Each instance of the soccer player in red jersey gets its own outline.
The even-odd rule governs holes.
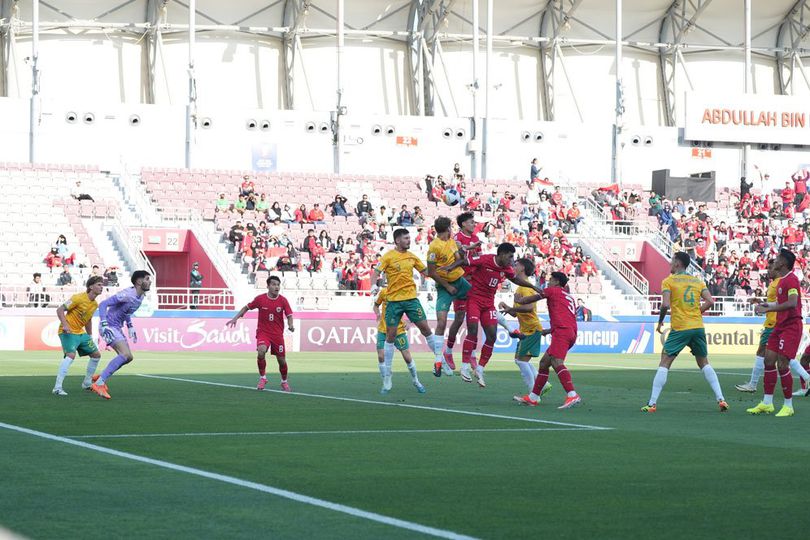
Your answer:
[[[263,390],[267,384],[266,371],[266,355],[268,351],[277,358],[281,380],[281,389],[288,392],[291,390],[287,380],[288,368],[286,361],[286,353],[284,343],[284,320],[286,316],[288,330],[294,333],[293,313],[289,303],[285,297],[279,294],[281,285],[280,278],[276,276],[270,276],[267,280],[268,293],[260,295],[241,309],[227,324],[228,327],[234,327],[239,319],[250,310],[259,309],[256,335],[257,345],[257,362],[260,378],[257,386],[257,390]]]
[[[764,384],[764,398],[757,406],[746,410],[751,414],[769,414],[774,411],[773,395],[777,379],[777,369],[781,382],[784,398],[784,405],[776,415],[778,417],[786,417],[795,415],[792,404],[793,388],[793,379],[789,363],[796,356],[803,332],[803,326],[800,282],[793,270],[795,262],[795,255],[787,249],[782,249],[773,264],[773,269],[780,278],[778,285],[776,302],[759,303],[754,310],[758,314],[777,312],[776,325],[767,342],[765,359]]]
[[[539,403],[542,390],[548,380],[549,374],[549,367],[553,367],[567,395],[564,402],[558,409],[567,409],[581,402],[581,398],[575,390],[570,373],[564,363],[567,353],[575,344],[577,337],[576,307],[574,299],[570,294],[567,287],[568,278],[563,272],[552,272],[548,285],[536,295],[516,299],[517,304],[529,304],[543,299],[547,300],[551,328],[542,331],[543,335],[552,334],[551,343],[540,361],[537,375],[532,392],[527,395],[513,397],[516,401],[531,406],[535,406]]]
[[[473,212],[465,212],[455,217],[459,229],[454,238],[463,256],[476,256],[481,254],[482,250],[481,246],[482,242],[478,240],[475,233],[476,225]],[[447,337],[444,358],[449,368],[454,370],[453,348],[459,331],[464,323],[467,307],[467,298],[453,300],[454,319],[450,326]],[[470,359],[468,358],[463,360],[466,364],[467,371],[469,371]],[[470,272],[465,269],[465,277]]]
[[[463,344],[463,362],[469,364],[472,353],[477,347],[479,322],[485,334],[485,342],[481,350],[479,363],[475,370],[478,384],[483,389],[486,385],[484,379],[484,369],[491,357],[497,336],[498,313],[495,307],[495,295],[501,283],[507,279],[517,285],[529,288],[539,292],[541,290],[526,279],[517,277],[514,267],[515,247],[509,243],[502,243],[498,247],[495,255],[482,255],[459,260],[445,269],[449,270],[456,266],[463,265],[468,266],[468,274],[472,287],[468,294],[466,318],[467,322],[467,335]],[[466,383],[471,381],[470,374],[462,370],[461,377]]]

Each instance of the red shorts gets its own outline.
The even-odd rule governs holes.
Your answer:
[[[551,357],[561,360],[565,360],[568,351],[574,347],[577,337],[577,332],[573,329],[564,328],[552,330],[551,338],[551,342],[546,352]]]
[[[282,357],[286,355],[284,341],[283,337],[266,335],[256,335],[257,343],[257,347],[264,345],[268,350],[271,355],[278,357]]]
[[[466,299],[461,299],[453,300],[453,307],[454,313],[465,312],[467,309],[467,304],[468,300]]]
[[[795,358],[797,352],[800,344],[803,332],[803,327],[801,319],[797,319],[775,326],[768,340],[766,348],[778,354],[791,360]]]
[[[493,326],[497,325],[497,312],[494,303],[494,299],[487,299],[472,297],[467,298],[467,308],[466,317],[468,323],[480,323],[481,326]]]

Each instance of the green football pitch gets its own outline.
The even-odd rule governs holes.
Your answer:
[[[70,395],[61,399],[50,394],[59,356],[45,353],[0,353],[0,525],[27,538],[145,538],[420,538],[706,538],[803,537],[810,525],[805,505],[810,427],[810,400],[796,399],[794,418],[750,417],[744,411],[761,397],[734,391],[734,384],[748,379],[750,358],[713,356],[731,411],[721,415],[707,384],[689,357],[677,360],[654,416],[641,413],[658,360],[652,356],[574,355],[568,361],[583,404],[571,410],[556,410],[564,397],[558,381],[538,408],[525,408],[511,401],[512,395],[525,390],[516,367],[506,355],[497,355],[489,365],[486,390],[452,377],[433,378],[427,354],[416,355],[427,394],[416,393],[399,358],[395,360],[394,390],[382,397],[375,358],[358,354],[294,354],[289,357],[292,394],[278,392],[278,373],[272,368],[268,391],[256,392],[255,358],[248,354],[140,354],[110,381],[110,402],[79,389],[86,362],[77,359],[64,386]]]

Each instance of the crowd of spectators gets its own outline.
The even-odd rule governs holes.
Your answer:
[[[61,287],[76,285],[76,280],[73,275],[73,268],[85,269],[87,265],[77,259],[77,254],[69,244],[65,235],[60,234],[57,239],[43,259],[45,267],[51,275],[57,273],[55,284]],[[118,286],[118,270],[117,266],[111,266],[102,271],[98,265],[92,265],[90,276],[103,276],[105,286]],[[41,272],[34,275],[39,277],[39,282],[34,279],[31,286],[41,283]]]

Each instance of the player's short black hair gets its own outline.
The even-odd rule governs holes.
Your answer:
[[[87,280],[86,285],[86,287],[88,290],[94,285],[99,282],[103,283],[104,279],[102,276],[92,276]]]
[[[534,275],[535,269],[535,265],[532,259],[526,257],[517,259],[516,263],[521,265],[526,275],[530,276]]]
[[[279,283],[280,286],[281,282],[281,281],[279,277],[274,275],[272,275],[267,278],[266,283],[269,287],[270,283],[274,281]]]
[[[456,221],[458,226],[461,227],[463,223],[471,219],[474,219],[475,215],[471,212],[463,212],[456,217]]]
[[[439,216],[434,222],[434,227],[437,233],[441,234],[442,233],[449,231],[452,223],[450,219],[444,216]]]
[[[792,252],[787,249],[780,249],[779,256],[783,258],[787,265],[789,270],[793,270],[795,263],[796,256]]]
[[[131,276],[131,282],[134,286],[138,280],[143,279],[151,275],[148,271],[142,270],[136,270]]]
[[[689,268],[691,263],[691,259],[689,255],[685,252],[676,252],[673,257],[675,259],[680,262],[681,266],[685,269]]]
[[[551,277],[555,279],[560,285],[561,287],[565,287],[567,284],[569,280],[568,276],[565,273],[561,272],[552,272]]]
[[[393,238],[395,242],[401,237],[409,234],[409,231],[405,228],[400,228],[395,230],[393,234]]]
[[[504,242],[498,246],[496,254],[499,256],[503,254],[514,254],[516,250],[514,245],[508,242]]]

